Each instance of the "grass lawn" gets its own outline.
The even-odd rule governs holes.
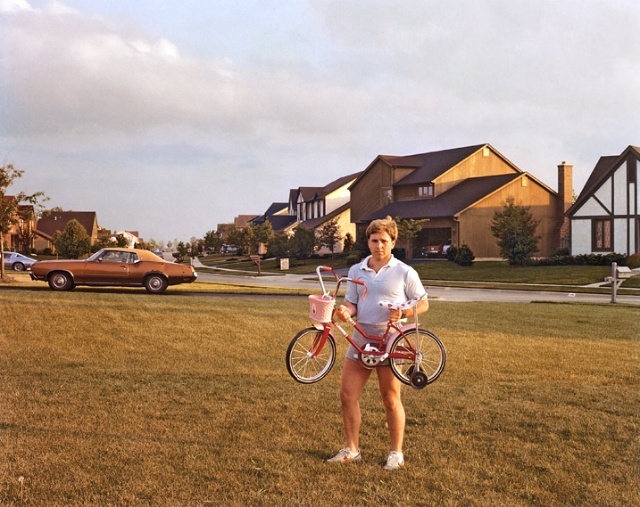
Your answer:
[[[399,505],[442,506],[640,506],[638,465],[640,314],[637,308],[615,305],[434,303],[423,323],[441,336],[448,350],[448,364],[440,380],[421,391],[404,388],[407,423],[405,454],[408,466],[396,473],[383,472],[380,465],[388,450],[388,438],[377,388],[369,384],[363,397],[362,463],[344,466],[323,463],[343,444],[338,396],[339,367],[319,384],[305,386],[292,381],[284,365],[285,348],[297,330],[308,325],[305,298],[192,295],[149,296],[142,291],[92,290],[57,293],[46,290],[0,290],[0,505],[93,506]]]
[[[411,263],[425,283],[434,284],[441,282],[478,282],[498,284],[506,284],[510,283],[581,286],[602,281],[611,274],[611,266],[546,266],[512,267],[503,261],[476,261],[472,267],[463,267],[451,262],[441,260],[431,261],[416,261]],[[317,265],[329,265],[335,269],[348,267],[346,259],[337,257],[333,259],[309,259],[304,261],[290,260],[290,268],[286,273],[303,274],[313,274]],[[234,269],[257,273],[257,267],[253,262],[242,257],[224,257],[217,255],[201,258],[201,262],[208,266]],[[277,260],[264,260],[261,265],[261,272],[270,274],[281,273]],[[624,281],[622,288],[640,288],[640,275]]]

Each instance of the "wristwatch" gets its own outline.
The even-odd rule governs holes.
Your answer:
[[[407,315],[405,310],[402,310],[401,313],[400,319],[402,320],[407,318]]]

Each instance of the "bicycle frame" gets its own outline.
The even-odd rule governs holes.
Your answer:
[[[378,364],[390,358],[414,361],[418,367],[421,359],[412,345],[410,340],[406,340],[408,347],[407,351],[391,353],[391,349],[395,341],[401,336],[408,337],[411,332],[419,330],[418,311],[414,312],[414,322],[400,326],[388,320],[386,330],[382,336],[377,336],[366,333],[358,323],[351,318],[347,322],[353,326],[366,340],[377,344],[376,350],[365,347],[361,347],[354,341],[352,337],[335,319],[335,305],[331,314],[331,322],[321,322],[323,332],[317,345],[314,343],[314,356],[322,350],[331,331],[335,327],[346,340],[359,352],[360,362],[365,366],[369,366],[362,361],[363,355],[374,359],[372,363]],[[345,282],[357,283],[364,286],[366,292],[366,286],[364,282],[346,277],[339,277],[332,268],[324,266],[318,266],[316,270],[323,292],[323,297],[333,297],[326,289],[322,278],[321,271],[330,271],[336,279],[336,286],[333,299],[337,298],[341,284]],[[416,306],[419,300],[415,300]]]

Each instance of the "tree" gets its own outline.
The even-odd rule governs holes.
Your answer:
[[[217,231],[211,230],[205,233],[204,240],[204,246],[206,251],[219,251],[223,244],[221,236]]]
[[[62,232],[58,231],[54,234],[53,241],[58,254],[64,258],[77,259],[89,253],[91,249],[91,240],[85,229],[76,219],[69,221]]]
[[[332,258],[333,258],[335,246],[339,243],[342,238],[340,227],[336,218],[324,223],[317,236],[317,241],[319,246],[326,246],[331,252]]]
[[[292,253],[292,247],[293,241],[292,237],[285,233],[281,232],[276,234],[275,233],[273,240],[269,243],[268,248],[268,255],[272,257],[281,258],[286,258],[291,257]]]
[[[30,204],[35,207],[40,205],[40,201],[47,200],[43,192],[36,192],[35,194],[29,195],[23,192],[16,194],[11,199],[7,198],[7,189],[11,186],[14,181],[22,176],[24,171],[16,169],[10,164],[5,166],[0,166],[0,259],[4,258],[4,250],[5,236],[19,222],[21,218],[18,213],[19,207],[22,203]],[[4,262],[0,262],[0,278],[5,278]],[[32,238],[21,238],[26,239],[30,240]]]
[[[534,234],[540,221],[534,219],[529,207],[516,204],[514,197],[508,196],[502,208],[494,213],[491,225],[491,230],[494,236],[498,241],[501,256],[506,259],[510,265],[527,265],[531,263],[531,255],[537,251],[537,247],[540,237]]]
[[[353,248],[354,244],[354,239],[350,232],[347,232],[344,237],[343,252],[346,253],[350,252]]]
[[[254,229],[251,225],[247,224],[241,231],[239,244],[246,255],[250,255],[252,251],[257,251],[257,241],[255,237],[255,233]]]
[[[292,251],[298,258],[303,259],[310,257],[316,244],[315,232],[311,229],[308,229],[301,224],[294,229],[294,235],[292,239]]]
[[[255,251],[260,254],[260,249],[261,245],[267,249],[273,240],[275,235],[272,224],[267,220],[259,226],[254,226],[254,234],[256,250]]]
[[[423,229],[423,225],[429,221],[429,219],[403,219],[399,217],[394,218],[398,228],[398,233],[397,244],[405,246],[407,252],[411,252],[413,239],[417,237],[418,233]]]

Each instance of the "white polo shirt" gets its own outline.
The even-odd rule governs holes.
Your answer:
[[[360,280],[366,283],[367,288],[366,293],[363,286],[352,283],[347,283],[345,300],[357,306],[357,321],[362,324],[373,325],[386,323],[389,316],[389,309],[379,306],[379,301],[384,300],[396,303],[423,296],[426,292],[416,271],[411,267],[392,256],[388,263],[377,272],[368,267],[369,256],[360,263],[351,267],[348,274],[349,278]]]

